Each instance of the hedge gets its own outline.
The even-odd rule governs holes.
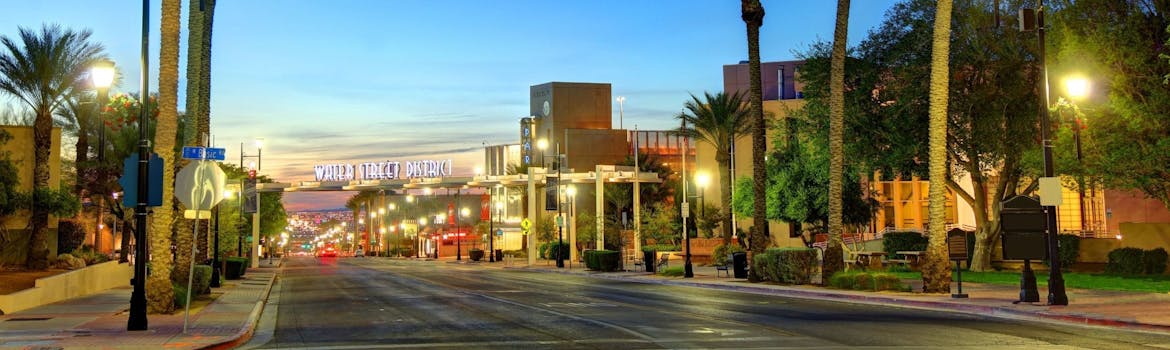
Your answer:
[[[554,259],[558,242],[553,242],[547,242],[543,243],[538,246],[538,256],[542,259]],[[561,256],[568,260],[569,256],[569,243],[560,244],[561,248]]]
[[[679,245],[659,244],[653,245],[647,245],[640,247],[644,251],[667,252],[672,251],[683,251]]]
[[[248,266],[250,266],[250,261],[248,258],[238,257],[227,257],[225,260],[225,278],[231,280],[240,279],[244,274]]]
[[[1059,248],[1058,255],[1060,259],[1062,270],[1068,270],[1077,260],[1079,253],[1080,238],[1078,235],[1066,234],[1060,234],[1058,237],[1058,242]]]
[[[1168,257],[1165,249],[1159,248],[1144,251],[1139,248],[1128,247],[1113,250],[1108,255],[1108,262],[1105,269],[1106,274],[1127,275],[1154,274],[1163,274],[1166,269]]]
[[[829,280],[829,284],[833,287],[841,289],[879,291],[887,290],[904,291],[907,289],[896,275],[878,272],[849,271],[847,272],[839,272],[833,275]]]
[[[618,251],[606,250],[585,250],[584,255],[587,268],[598,271],[617,271],[620,265],[620,254]]]
[[[186,307],[187,299],[187,295],[188,291],[185,285],[181,285],[172,281],[174,304],[177,308],[181,308]]]
[[[764,253],[753,256],[751,268],[759,272],[760,276],[769,281],[792,284],[805,284],[810,283],[813,271],[817,263],[817,254],[815,249],[807,248],[769,248]]]
[[[734,244],[725,245],[721,244],[716,246],[713,252],[712,259],[712,263],[716,265],[722,265],[729,264],[728,260],[731,254],[735,252],[744,252],[745,250],[740,245],[732,243]]]
[[[209,294],[210,292],[210,286],[212,270],[212,267],[208,265],[195,265],[193,268],[192,290],[196,295]]]
[[[928,243],[928,238],[919,232],[907,231],[909,232],[889,232],[884,234],[882,239],[883,243],[883,248],[888,256],[897,256],[896,251],[925,251]]]

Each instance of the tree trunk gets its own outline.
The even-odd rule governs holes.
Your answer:
[[[719,169],[728,171],[720,171],[719,181],[721,190],[720,193],[720,200],[722,209],[721,214],[721,220],[722,244],[726,246],[730,244],[733,235],[732,228],[732,211],[731,206],[732,198],[732,194],[729,190],[731,185],[731,176],[729,172],[731,162],[727,149],[720,149],[721,154],[716,156]]]
[[[922,268],[925,293],[950,293],[951,271],[947,254],[945,224],[945,203],[947,167],[946,140],[948,94],[949,82],[949,48],[952,2],[948,0],[938,0],[933,34],[929,108],[929,216],[928,233],[929,241]]]
[[[33,189],[48,189],[50,180],[50,166],[49,162],[50,152],[53,148],[52,141],[52,111],[48,109],[49,101],[42,101],[43,110],[38,110],[34,119],[33,136],[34,146]],[[43,203],[35,203],[35,196],[31,212],[31,225],[32,231],[26,258],[26,266],[30,269],[44,269],[48,267],[50,251],[48,244],[48,233],[49,212]]]
[[[830,132],[829,136],[830,156],[828,208],[828,219],[829,241],[825,254],[822,274],[824,282],[835,273],[844,270],[843,247],[843,201],[842,203],[844,158],[843,148],[844,100],[844,69],[850,0],[838,0],[833,44],[831,56],[830,99]]]
[[[152,313],[167,313],[174,309],[173,292],[170,279],[173,266],[171,247],[171,239],[173,223],[173,208],[170,201],[174,196],[174,149],[176,140],[177,118],[176,104],[177,92],[179,29],[181,7],[180,0],[162,0],[159,88],[159,114],[155,128],[154,149],[164,163],[162,184],[164,204],[154,209],[154,218],[149,232],[151,247],[151,263],[152,271],[147,282],[148,286],[148,311]],[[149,108],[148,96],[143,96],[143,108]],[[179,246],[180,252],[185,247]]]
[[[121,217],[115,219],[121,229],[121,239],[119,259],[120,264],[129,262],[130,243],[134,232],[131,226],[126,223]]]
[[[75,146],[75,167],[78,172],[78,178],[75,182],[74,193],[81,197],[87,181],[82,179],[81,169],[87,165],[89,159],[88,154],[89,145],[88,138],[88,134],[86,124],[90,124],[87,118],[83,118],[79,112],[76,116],[78,125],[77,140]]]
[[[991,259],[994,248],[994,243],[998,237],[998,228],[994,228],[980,225],[976,232],[974,248],[969,268],[972,271],[991,271]]]
[[[759,32],[765,13],[764,9],[759,0],[741,0],[741,17],[746,25],[748,45],[750,90],[749,95],[749,118],[753,123],[752,131],[753,189],[754,196],[753,205],[753,224],[750,235],[751,243],[750,247],[752,255],[762,253],[766,247],[768,237],[765,236],[767,222],[766,213],[766,175],[764,157],[766,150],[766,126],[762,109],[762,91],[760,69],[759,42]],[[751,269],[749,280],[755,282],[761,280],[758,269]]]

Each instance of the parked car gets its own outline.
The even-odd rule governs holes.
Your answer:
[[[359,247],[355,250],[354,257],[362,257],[365,255],[363,249]]]

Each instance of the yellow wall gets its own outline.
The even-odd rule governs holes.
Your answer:
[[[721,191],[718,175],[720,171],[715,161],[713,146],[703,141],[696,141],[696,172],[706,172],[710,177],[711,184],[702,192],[705,202],[721,209],[720,197]],[[735,178],[752,176],[752,144],[750,134],[737,140],[735,151]],[[789,100],[780,100],[764,101],[764,107],[765,115],[772,114],[772,121],[777,121],[787,117],[790,113],[803,107],[805,100],[791,99]],[[776,221],[770,221],[770,231],[773,245],[781,247],[796,246],[804,246],[800,238],[789,238],[789,224]],[[736,216],[737,228],[746,232],[753,222],[750,218]],[[776,131],[770,129],[767,134],[766,151],[772,150]]]
[[[1082,239],[1079,248],[1078,261],[1083,262],[1104,263],[1108,262],[1108,253],[1115,249],[1126,247],[1139,248],[1145,250],[1160,248],[1170,251],[1170,224],[1164,223],[1120,223],[1121,239],[1109,238]]]
[[[17,169],[20,182],[19,191],[27,193],[33,189],[33,172],[34,156],[33,129],[29,126],[1,126],[6,131],[13,137],[5,144],[0,146],[0,152],[7,152],[11,160]],[[50,179],[49,184],[50,188],[57,188],[61,180],[61,132],[60,128],[54,128],[52,134],[52,142],[54,146],[50,153],[49,163],[50,167]],[[3,224],[6,229],[25,229],[28,224],[28,211],[22,211],[10,217]],[[56,228],[57,222],[56,218],[50,218],[50,228]],[[51,248],[55,251],[55,245]]]
[[[133,267],[129,264],[111,261],[94,265],[81,269],[43,278],[37,279],[33,288],[6,295],[0,295],[0,314],[7,314],[76,297],[88,295],[115,287],[128,285],[133,273]]]

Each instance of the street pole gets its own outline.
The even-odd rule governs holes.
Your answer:
[[[683,226],[682,231],[684,236],[685,246],[684,278],[694,278],[691,256],[691,249],[687,224],[689,215],[688,190],[688,185],[686,171],[686,161],[689,151],[689,144],[685,137],[682,141],[684,146],[681,151],[682,163],[682,174],[683,196],[681,212]],[[683,120],[681,129],[685,131],[686,125],[685,120]]]
[[[1043,0],[1040,0],[1034,13],[1038,44],[1037,55],[1040,76],[1039,87],[1042,100],[1038,104],[1038,113],[1040,120],[1040,136],[1042,140],[1044,167],[1044,177],[1054,177],[1053,144],[1050,134],[1049,95],[1049,87],[1046,60],[1044,9]],[[1056,206],[1044,206],[1046,211],[1047,231],[1046,240],[1049,264],[1048,295],[1048,305],[1068,305],[1068,299],[1062,274],[1057,235]],[[1026,21],[1020,24],[1028,30]]]
[[[219,263],[219,221],[220,223],[219,211],[220,205],[218,204],[214,208],[215,213],[213,247],[213,257],[212,266],[213,268],[211,278],[210,287],[215,287],[217,288],[221,286],[220,281],[220,270],[221,266]]]
[[[149,52],[149,19],[150,7],[149,0],[142,0],[142,25],[140,63],[142,68],[140,81],[142,106],[138,120],[139,142],[138,178],[135,214],[136,227],[135,234],[135,260],[133,286],[130,304],[130,311],[127,324],[127,331],[145,330],[148,328],[147,309],[147,302],[145,292],[147,250],[147,201],[149,190],[149,172],[150,146],[147,137],[148,104],[149,94],[149,73],[147,56]]]
[[[557,184],[556,193],[558,205],[557,204],[558,220],[558,244],[556,250],[556,268],[564,268],[563,245],[564,247],[563,232],[563,228],[565,219],[562,212],[562,206],[560,202],[561,198],[561,171],[562,165],[560,151],[558,141],[556,149],[557,155],[556,153],[557,160],[554,164],[557,168]]]
[[[495,234],[495,230],[494,225],[495,217],[491,214],[494,208],[495,202],[494,203],[495,188],[489,188],[489,221],[489,229],[488,233],[489,243],[489,263],[495,262],[494,244]]]

